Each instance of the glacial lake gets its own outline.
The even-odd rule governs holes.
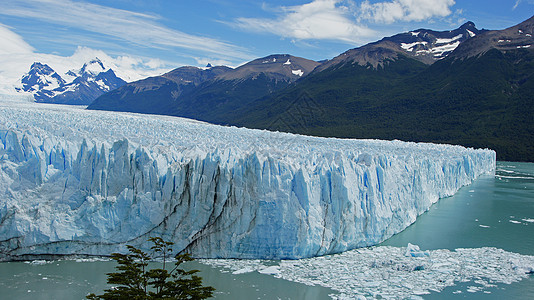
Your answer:
[[[465,187],[452,197],[442,199],[427,212],[418,218],[417,222],[399,234],[381,244],[384,246],[406,247],[408,243],[416,244],[423,250],[493,247],[525,255],[534,255],[534,163],[498,162],[496,176],[484,176],[469,186]],[[106,261],[89,261],[62,260],[49,262],[18,262],[0,263],[0,299],[84,299],[85,295],[91,292],[100,293],[106,288],[106,273],[114,271],[115,262]],[[330,299],[329,295],[338,293],[325,287],[307,285],[288,281],[269,275],[252,272],[241,274],[233,274],[222,267],[213,267],[195,262],[188,265],[200,270],[205,284],[214,286],[216,290],[215,299]],[[425,299],[534,299],[534,275],[513,284],[498,283],[478,291],[471,287],[478,285],[472,282],[460,283],[446,288],[439,293],[435,292],[421,296]],[[263,262],[268,265],[275,262]]]

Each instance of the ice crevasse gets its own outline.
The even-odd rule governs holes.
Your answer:
[[[321,138],[241,128],[218,126],[180,118],[109,112],[95,112],[69,107],[28,103],[5,102],[0,104],[0,260],[47,254],[78,254],[103,255],[125,250],[125,244],[146,247],[148,237],[160,236],[175,243],[174,250],[191,252],[195,257],[216,258],[252,258],[275,259],[313,257],[376,244],[403,230],[440,198],[449,196],[481,175],[494,173],[496,160],[494,151],[435,144],[391,141]]]

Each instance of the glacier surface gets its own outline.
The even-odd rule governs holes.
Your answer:
[[[45,254],[76,254],[103,255],[125,250],[125,244],[145,247],[148,236],[160,236],[175,243],[174,250],[191,252],[195,257],[216,258],[252,258],[275,259],[313,257],[376,244],[403,230],[440,198],[449,196],[481,175],[495,173],[495,151],[469,149],[458,146],[390,141],[321,138],[241,128],[218,126],[180,118],[85,110],[75,107],[6,101],[0,103],[0,251],[3,260]]]

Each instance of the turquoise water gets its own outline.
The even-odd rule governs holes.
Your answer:
[[[446,249],[467,248],[491,246],[522,254],[534,255],[534,223],[523,221],[528,220],[534,221],[534,164],[520,163],[498,162],[496,176],[483,176],[469,186],[463,188],[452,197],[442,199],[431,207],[430,211],[420,216],[416,222],[404,231],[386,241],[382,245],[397,246],[405,246],[409,242],[417,244],[423,249]]]
[[[32,300],[41,299],[84,299],[88,293],[100,294],[104,289],[109,288],[106,284],[106,273],[114,272],[115,263],[110,261],[80,262],[69,260],[40,264],[34,264],[18,262],[0,263],[0,299]],[[200,274],[205,285],[210,285],[216,288],[215,299],[308,299],[312,300],[329,299],[329,294],[334,293],[329,289],[317,286],[312,287],[275,278],[271,276],[257,273],[252,273],[241,275],[234,275],[230,273],[221,273],[220,269],[213,268],[193,262],[185,267],[202,270]]]
[[[440,200],[426,213],[419,217],[417,222],[401,233],[384,242],[383,245],[406,247],[407,243],[417,244],[423,249],[450,249],[492,246],[513,252],[530,255],[534,255],[534,164],[498,162],[496,176],[484,176],[471,185],[462,189],[455,196]],[[34,264],[15,262],[0,264],[0,299],[83,299],[88,292],[100,293],[106,287],[106,273],[114,270],[115,263],[103,261],[92,262],[57,261],[44,264]],[[200,270],[205,283],[214,286],[217,290],[215,299],[329,299],[330,289],[297,284],[254,272],[245,274],[235,275],[197,263],[193,263],[189,266]],[[534,299],[534,276],[510,285],[502,284],[485,290],[491,294],[481,292],[473,293],[466,292],[468,286],[477,286],[473,283],[460,284],[446,289],[442,292],[423,296],[427,299]]]
[[[534,163],[524,163],[498,162],[496,176],[485,176],[479,179],[471,185],[462,189],[452,197],[442,199],[432,207],[429,211],[418,218],[417,222],[412,225],[404,231],[386,241],[381,245],[398,246],[404,246],[409,242],[419,245],[423,249],[443,249],[470,248],[490,246],[521,254],[534,255]],[[423,297],[428,299],[534,299],[534,276],[510,285],[502,284],[495,288],[487,289],[492,294],[478,293],[465,293],[467,286],[477,286],[472,283],[467,283],[448,288],[441,292]],[[458,290],[465,291],[455,295]]]

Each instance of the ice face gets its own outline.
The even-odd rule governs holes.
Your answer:
[[[160,236],[175,243],[174,251],[186,250],[198,257],[221,258],[297,258],[318,256],[376,244],[403,230],[440,198],[449,196],[481,175],[495,171],[495,152],[447,145],[421,144],[391,141],[331,139],[213,125],[179,118],[122,113],[91,111],[63,106],[5,102],[0,104],[0,251],[6,258],[28,254],[105,254],[125,250],[126,244],[144,247],[149,236]]]

